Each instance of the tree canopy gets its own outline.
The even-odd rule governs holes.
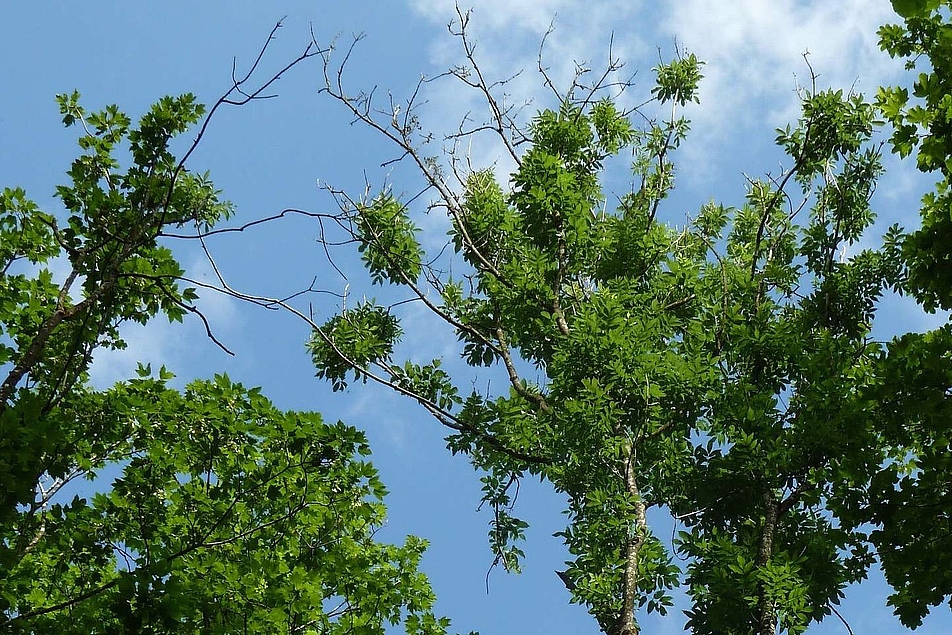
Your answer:
[[[803,88],[800,120],[778,131],[776,142],[788,157],[783,171],[748,181],[746,201],[737,208],[710,200],[686,218],[663,206],[674,184],[674,155],[690,129],[682,109],[696,98],[704,64],[687,52],[655,67],[654,111],[623,109],[614,63],[592,83],[584,67],[552,107],[522,126],[476,67],[463,13],[458,33],[470,66],[451,73],[486,99],[488,118],[473,131],[491,130],[516,167],[510,175],[472,167],[460,149],[474,131],[448,136],[445,160],[432,157],[412,99],[400,109],[373,103],[371,93],[349,93],[326,57],[326,91],[358,119],[389,138],[420,171],[431,205],[450,217],[449,242],[456,257],[424,251],[412,207],[394,195],[391,184],[364,198],[337,192],[339,221],[356,244],[373,284],[404,288],[408,300],[422,303],[454,334],[471,373],[453,379],[444,360],[396,359],[400,310],[368,300],[315,327],[310,347],[318,374],[342,390],[353,379],[378,381],[417,401],[448,429],[447,448],[467,456],[483,477],[483,502],[493,509],[488,539],[497,564],[517,571],[526,524],[513,510],[514,492],[522,478],[538,475],[568,497],[568,527],[560,534],[573,558],[562,578],[606,633],[637,634],[636,610],[667,612],[673,586],[686,584],[692,603],[686,626],[697,633],[798,633],[832,613],[849,584],[864,579],[877,558],[895,591],[889,600],[903,623],[914,628],[933,605],[949,600],[952,587],[941,562],[947,562],[949,327],[878,341],[871,335],[880,301],[886,293],[912,294],[926,311],[949,308],[943,228],[948,222],[948,15],[935,4],[900,8],[906,21],[879,30],[885,52],[931,66],[914,83],[915,105],[904,87],[883,87],[872,101],[850,91]],[[892,126],[891,149],[902,157],[915,153],[919,169],[943,174],[934,191],[923,199],[921,230],[892,226],[878,239],[869,234],[876,215],[869,203],[884,167],[875,134],[883,119]],[[623,151],[633,156],[631,191],[610,193],[601,188],[606,162]],[[655,534],[646,517],[651,508],[667,513],[683,528],[671,543]],[[509,379],[503,390],[466,389],[499,374]],[[543,82],[554,87],[540,60]]]
[[[704,200],[687,213],[671,206],[679,149],[690,133],[689,108],[697,107],[705,62],[681,49],[655,67],[647,101],[636,106],[617,59],[599,72],[581,66],[569,85],[559,88],[540,59],[540,79],[554,101],[527,119],[503,97],[507,84],[483,76],[463,11],[453,27],[466,61],[443,76],[484,98],[485,119],[469,119],[440,143],[423,125],[418,102],[428,78],[401,104],[346,87],[348,52],[311,44],[282,71],[315,57],[323,64],[323,95],[391,142],[424,182],[419,192],[392,182],[358,193],[327,187],[338,209],[330,213],[293,211],[320,222],[323,252],[355,250],[369,275],[363,299],[321,322],[291,300],[250,295],[218,279],[217,292],[296,315],[311,328],[307,348],[318,376],[338,392],[371,380],[415,402],[447,430],[447,450],[466,457],[480,475],[493,565],[518,573],[528,526],[515,503],[519,484],[537,477],[565,497],[567,568],[558,574],[605,634],[636,635],[644,613],[669,614],[678,586],[689,595],[686,629],[695,633],[800,633],[834,613],[848,588],[878,563],[893,591],[888,601],[904,625],[914,629],[934,606],[952,602],[950,396],[952,392],[952,326],[905,332],[883,342],[873,334],[886,295],[910,295],[924,311],[951,310],[952,165],[949,1],[892,1],[903,22],[879,29],[883,52],[907,60],[911,86],[882,86],[875,96],[818,87],[815,73],[800,93],[800,116],[775,134],[784,166],[747,181],[743,202]],[[57,96],[65,126],[79,128],[79,153],[57,193],[65,212],[44,212],[19,188],[0,194],[0,536],[0,628],[3,632],[306,633],[445,633],[449,626],[419,565],[427,542],[412,536],[399,546],[377,541],[385,495],[362,431],[311,412],[285,411],[223,374],[178,387],[170,370],[140,366],[138,375],[101,390],[88,384],[94,351],[123,347],[122,324],[203,315],[171,246],[176,235],[205,241],[233,211],[209,178],[186,165],[216,110],[261,98],[280,73],[252,87],[256,63],[207,113],[192,95],[162,98],[135,124],[116,105],[87,113],[76,92]],[[874,196],[886,148],[938,180],[920,204],[921,225],[875,233]],[[422,360],[400,348],[410,304],[421,305],[457,341],[455,356]],[[449,237],[441,248],[421,239],[421,210],[445,213]],[[466,148],[485,142],[514,166],[511,172],[473,164]],[[613,192],[606,184],[621,159],[631,164],[630,188]],[[650,516],[666,516],[679,530],[670,539],[653,527]],[[190,128],[198,135],[179,158],[171,144]]]
[[[175,138],[200,122],[206,109],[191,95],[162,98],[135,125],[115,106],[87,113],[74,93],[57,97],[66,127],[80,125],[79,154],[56,193],[66,211],[63,215],[42,211],[18,188],[0,193],[0,319],[3,374],[0,397],[0,630],[5,633],[379,633],[397,623],[410,633],[445,633],[448,621],[433,614],[433,593],[417,566],[427,543],[411,536],[402,546],[380,543],[373,538],[384,521],[384,488],[367,457],[369,450],[363,433],[342,423],[328,424],[315,412],[281,412],[259,393],[221,376],[171,388],[172,372],[140,366],[138,376],[101,391],[89,386],[87,372],[96,349],[124,347],[119,326],[163,315],[173,322],[195,312],[196,289],[181,285],[183,270],[161,237],[186,225],[207,230],[232,212],[206,174],[192,172],[185,163],[198,141],[178,160],[169,147]],[[244,78],[214,106],[245,103]]]

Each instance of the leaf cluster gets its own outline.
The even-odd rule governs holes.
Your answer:
[[[388,624],[404,623],[408,633],[440,633],[448,624],[432,614],[433,595],[424,577],[415,570],[426,543],[412,537],[402,546],[379,544],[372,537],[384,520],[383,487],[373,467],[359,457],[370,454],[363,434],[340,423],[328,426],[316,413],[280,412],[255,389],[246,389],[223,376],[190,384],[183,392],[168,387],[165,369],[156,380],[143,368],[142,376],[100,393],[86,392],[59,415],[64,419],[81,416],[103,421],[108,439],[93,439],[91,446],[109,445],[106,454],[86,453],[78,458],[88,477],[102,469],[117,474],[110,488],[93,496],[49,505],[42,513],[20,513],[17,522],[5,526],[5,543],[20,547],[3,551],[6,574],[0,586],[0,602],[6,631],[82,633],[105,629],[169,633],[212,632],[350,632],[383,633]],[[42,522],[43,533],[28,550],[22,544],[27,525],[35,531]],[[117,473],[115,460],[124,459]]]

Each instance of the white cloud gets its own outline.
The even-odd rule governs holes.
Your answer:
[[[891,12],[888,4],[857,0],[835,3],[807,2],[788,0],[766,3],[755,0],[741,0],[730,3],[715,2],[711,0],[688,0],[673,4],[662,20],[660,29],[675,36],[689,49],[707,61],[708,79],[703,86],[709,97],[703,109],[718,112],[740,103],[765,101],[776,113],[783,113],[790,104],[796,105],[795,87],[799,84],[809,87],[809,71],[801,56],[807,52],[814,69],[819,74],[818,87],[831,86],[848,88],[858,80],[858,87],[869,91],[893,77],[898,65],[878,50],[876,33],[878,26],[889,20]]]
[[[810,71],[802,56],[806,51],[818,77],[817,88],[834,87],[872,93],[879,84],[895,80],[902,66],[878,50],[876,31],[880,25],[893,19],[888,3],[852,0],[836,3],[796,0],[739,0],[729,3],[712,0],[685,0],[648,8],[639,3],[608,0],[583,3],[566,0],[537,0],[514,2],[487,0],[475,4],[469,28],[477,47],[477,58],[487,77],[495,80],[524,72],[504,88],[510,103],[532,102],[525,114],[530,117],[539,107],[554,105],[536,70],[539,42],[552,23],[556,27],[546,40],[545,62],[558,86],[565,87],[579,61],[597,69],[605,67],[610,40],[615,54],[628,62],[625,73],[639,71],[631,100],[647,95],[654,79],[650,70],[661,58],[673,57],[674,41],[707,62],[700,93],[703,105],[689,109],[694,129],[679,157],[682,177],[703,185],[724,177],[723,164],[751,139],[769,148],[774,128],[795,120],[799,111],[798,87],[810,87]],[[486,112],[476,92],[448,80],[430,88],[424,122],[439,131],[453,130],[464,114]],[[502,176],[512,167],[499,144],[483,138],[469,154],[475,166],[495,165]],[[411,0],[411,7],[437,24],[457,19],[455,0]],[[431,47],[431,61],[437,69],[446,69],[462,60],[460,44],[446,35]],[[771,166],[757,166],[755,176]],[[740,170],[733,166],[733,176],[740,177]]]
[[[398,457],[403,461],[411,461],[413,446],[411,440],[413,436],[412,426],[420,423],[411,419],[418,418],[429,424],[425,419],[429,416],[421,409],[403,407],[408,399],[372,382],[365,385],[357,384],[348,389],[348,406],[341,415],[345,421],[364,421],[363,427],[371,437],[371,445],[379,453],[379,444],[386,444],[388,457]],[[390,413],[382,418],[380,413]]]
[[[405,304],[400,317],[404,335],[398,351],[398,357],[405,357],[417,363],[427,363],[433,359],[452,360],[459,357],[460,344],[458,344],[454,328],[437,316],[421,302]]]
[[[120,350],[97,349],[89,372],[92,385],[100,389],[106,388],[117,382],[134,377],[138,363],[151,364],[154,370],[161,366],[172,367],[182,348],[180,340],[182,334],[166,321],[155,320],[146,325],[127,324],[120,328],[121,336],[127,344],[127,348]]]
[[[222,330],[229,331],[237,330],[240,326],[240,313],[237,308],[238,300],[230,296],[207,289],[198,288],[197,291],[199,295],[196,305],[208,321],[215,332]],[[187,265],[187,277],[197,280],[203,283],[213,285],[217,284],[218,280],[211,265],[206,258],[197,258]]]
[[[527,31],[540,35],[546,32],[553,19],[556,15],[573,17],[584,16],[603,18],[610,12],[615,12],[616,17],[623,14],[635,3],[630,2],[616,1],[593,3],[582,3],[572,0],[482,0],[473,6],[473,12],[480,24],[491,30],[512,34],[513,31]],[[466,7],[455,0],[411,0],[411,7],[433,21],[447,23],[457,17],[457,6]]]
[[[838,88],[872,94],[878,85],[895,80],[902,66],[878,50],[876,31],[880,25],[893,19],[888,3],[871,3],[866,0],[851,0],[835,3],[808,2],[788,0],[766,3],[756,0],[742,0],[726,3],[709,0],[687,0],[671,4],[660,20],[659,31],[676,37],[679,42],[706,62],[700,93],[702,106],[691,110],[694,132],[687,148],[686,164],[699,177],[716,172],[711,163],[724,155],[729,143],[738,144],[739,135],[754,135],[755,139],[770,139],[772,130],[796,119],[799,114],[798,87],[811,88],[810,70],[802,56],[808,52],[810,64],[817,75],[817,89]]]

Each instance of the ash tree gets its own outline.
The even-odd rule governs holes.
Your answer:
[[[403,104],[375,102],[374,92],[351,93],[343,83],[347,69],[325,53],[325,93],[397,146],[397,160],[409,162],[423,179],[423,191],[400,198],[390,184],[359,195],[331,189],[341,212],[328,215],[359,252],[373,284],[402,290],[404,300],[423,304],[454,337],[469,372],[450,372],[447,361],[398,358],[403,301],[386,306],[367,299],[314,326],[309,346],[318,375],[338,389],[373,380],[416,402],[448,429],[447,449],[467,456],[482,477],[494,563],[517,572],[526,524],[513,508],[515,489],[525,476],[541,477],[566,496],[568,525],[560,535],[572,557],[562,578],[604,631],[613,635],[638,634],[638,614],[671,608],[671,589],[683,584],[691,599],[686,628],[698,633],[799,633],[833,613],[849,584],[863,580],[877,558],[896,592],[888,600],[906,626],[916,626],[930,607],[952,596],[948,559],[948,396],[951,386],[948,326],[876,342],[871,332],[884,292],[911,293],[928,310],[949,307],[943,227],[948,226],[948,19],[944,9],[921,7],[904,24],[880,29],[883,50],[916,61],[928,56],[933,66],[916,81],[914,105],[903,88],[883,87],[874,101],[838,90],[802,89],[800,119],[777,131],[776,142],[787,158],[782,172],[748,180],[745,200],[736,207],[709,200],[687,214],[666,204],[674,183],[674,156],[690,129],[684,112],[696,99],[704,64],[685,51],[655,68],[650,103],[625,111],[627,81],[616,81],[622,66],[613,57],[601,76],[582,67],[566,90],[557,92],[540,55],[540,78],[557,99],[524,125],[504,97],[506,81],[492,83],[477,66],[464,12],[455,26],[466,62],[446,75],[485,98],[486,120],[466,121],[440,145],[420,124],[418,101],[429,79]],[[922,229],[910,232],[896,225],[875,238],[870,201],[884,167],[874,134],[881,118],[893,124],[892,148],[904,157],[916,149],[920,168],[943,174],[935,192],[924,198]],[[415,217],[419,197],[448,218],[450,255],[425,251]],[[477,142],[494,143],[515,166],[509,175],[472,166],[462,148]],[[602,187],[607,162],[619,155],[632,157],[632,188],[612,193]],[[669,514],[681,528],[672,545],[654,533],[646,518],[650,509]],[[502,390],[474,389],[501,375],[507,379]]]
[[[56,193],[65,212],[42,211],[20,188],[0,192],[0,622],[2,633],[381,633],[398,624],[409,633],[444,633],[448,622],[432,613],[433,593],[417,566],[426,543],[412,536],[402,545],[383,544],[373,538],[384,520],[383,487],[371,463],[364,434],[349,426],[325,423],[317,413],[280,411],[255,389],[246,388],[221,375],[173,389],[169,370],[140,367],[138,375],[104,390],[90,386],[88,371],[96,349],[124,347],[120,326],[163,316],[174,322],[199,313],[196,289],[183,285],[184,272],[171,251],[169,234],[208,231],[233,211],[207,176],[185,166],[216,110],[262,97],[278,76],[254,86],[256,63],[207,114],[192,95],[161,98],[135,125],[116,105],[89,113],[74,92],[57,97],[65,125],[79,127],[79,154]],[[180,159],[172,153],[177,137],[201,123],[198,134]],[[282,72],[316,54],[310,46]]]

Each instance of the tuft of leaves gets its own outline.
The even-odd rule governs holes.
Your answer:
[[[357,306],[333,317],[312,334],[308,347],[317,370],[317,377],[330,380],[335,391],[347,388],[346,375],[350,372],[355,380],[366,380],[368,366],[390,360],[394,347],[402,335],[398,320],[388,310],[368,300]]]
[[[359,205],[355,212],[359,250],[374,284],[382,284],[386,282],[393,284],[413,284],[419,277],[422,270],[421,260],[423,253],[415,235],[420,231],[410,220],[405,206],[388,193],[379,195],[366,205]]]

